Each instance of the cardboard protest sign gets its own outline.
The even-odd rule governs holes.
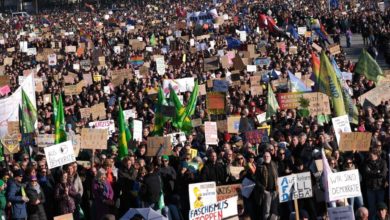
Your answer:
[[[55,144],[55,134],[38,134],[38,136],[36,138],[36,143],[38,147],[46,147],[51,146]]]
[[[196,118],[198,119],[193,119],[191,122],[193,127],[198,127],[202,125],[202,119],[200,118]]]
[[[242,167],[234,166],[229,166],[229,170],[231,175],[236,179],[238,179],[236,180],[240,179],[240,173],[246,168]]]
[[[312,43],[312,46],[316,51],[320,53],[322,51],[322,47],[316,44],[317,43]]]
[[[216,182],[202,182],[201,183],[197,183],[189,184],[188,187],[189,191],[190,209],[197,209],[202,207],[203,206],[212,204],[217,202]]]
[[[279,105],[280,109],[292,109],[299,108],[300,106],[300,98],[308,99],[309,101],[309,105],[308,110],[309,108],[310,115],[314,116],[320,114],[331,114],[331,112],[329,98],[326,94],[315,92],[311,92],[309,93],[279,93],[277,94],[277,98]]]
[[[66,46],[65,48],[65,52],[68,53],[75,53],[76,51],[76,46]]]
[[[217,57],[212,57],[210,58],[205,58],[204,61],[204,71],[209,71],[218,70],[219,68],[219,58]]]
[[[328,182],[327,180],[328,185],[329,201],[334,201],[342,199],[357,197],[361,196],[361,192],[359,172],[357,169],[353,169],[355,170],[351,170],[334,173],[329,173],[328,176]]]
[[[49,54],[48,57],[48,64],[49,66],[53,66],[57,65],[57,55],[55,54]]]
[[[227,120],[218,120],[217,122],[217,126],[218,132],[225,133],[223,132],[227,132]]]
[[[305,26],[301,26],[303,27],[298,27],[298,34],[301,35],[305,35],[306,31],[307,31],[307,27]]]
[[[81,148],[84,149],[103,149],[101,150],[107,149],[107,145],[108,133],[107,129],[97,129],[87,128],[83,128],[81,131]]]
[[[68,133],[68,141],[69,139],[72,143],[74,152],[74,156],[77,157],[78,157],[81,147],[81,135],[69,135]]]
[[[265,142],[267,143],[269,141],[268,137],[268,133],[267,129],[263,129],[259,130],[254,130],[245,132],[246,141],[252,144],[257,144]]]
[[[334,45],[329,45],[329,52],[333,55],[335,55],[341,53],[340,45],[338,44],[332,44]]]
[[[1,143],[4,148],[4,154],[14,154],[18,152],[19,152],[20,148],[19,147],[19,139],[18,134],[8,135],[10,134],[6,135],[2,138],[1,139]]]
[[[329,220],[334,220],[351,219],[355,219],[353,207],[348,205],[347,206],[343,206],[331,208],[327,208]]]
[[[106,109],[104,103],[100,103],[95,105],[91,107],[90,106],[90,111],[92,115],[93,120],[99,119],[102,120],[100,119],[105,119],[106,117]]]
[[[356,150],[360,152],[365,151],[369,151],[370,146],[371,142],[372,133],[368,132],[344,132],[340,134],[339,149],[339,150],[344,151],[352,151]]]
[[[237,196],[240,194],[241,188],[241,184],[231,184],[229,185],[217,186],[217,201],[219,201],[227,199],[232,197]]]
[[[167,154],[171,153],[172,145],[171,139],[170,137],[166,137],[154,136],[152,137],[148,137],[147,140],[147,145],[146,156],[154,156]]]
[[[227,125],[228,125],[227,127],[228,133],[239,133],[239,129],[240,121],[241,117],[239,116],[229,116],[227,119]]]
[[[304,173],[294,174],[278,178],[279,201],[282,203],[282,202],[286,202],[291,200],[304,198],[308,198],[312,197],[313,194],[312,189],[311,176],[310,172],[306,172]]]
[[[337,141],[338,145],[340,142],[340,137],[341,133],[347,132],[351,132],[351,129],[349,121],[349,117],[348,115],[344,115],[338,117],[332,118],[332,122],[335,134]]]
[[[214,92],[208,92],[206,102],[208,111],[213,114],[216,114],[223,113],[225,108],[225,95],[224,93]]]
[[[170,87],[172,87],[172,89],[178,93],[183,92],[188,92],[186,91],[192,92],[195,85],[195,82],[193,77],[185,77],[187,78],[173,79],[175,80],[169,79],[164,79],[163,82],[163,90],[165,94],[169,94],[170,92]]]
[[[53,220],[73,220],[73,214],[71,213],[62,215],[58,216],[55,216]]]
[[[173,147],[174,146],[180,143],[183,145],[184,145],[184,142],[187,141],[186,136],[184,132],[177,132],[175,133],[171,133],[164,136],[169,137],[170,137],[171,141]]]
[[[100,129],[108,129],[107,132],[109,137],[111,137],[114,132],[115,134],[115,124],[114,120],[104,120],[100,121],[97,121],[89,122],[88,126],[91,128]],[[107,138],[108,140],[108,137]]]
[[[390,84],[388,83],[385,83],[378,85],[373,89],[365,93],[358,98],[358,99],[363,106],[371,105],[378,106],[382,101],[386,101],[390,99]]]
[[[205,133],[206,145],[218,145],[218,138],[217,127],[217,123],[215,122],[207,121],[204,123],[205,129]]]
[[[229,81],[223,80],[213,80],[213,91],[216,92],[227,92],[229,87],[228,82]]]
[[[64,165],[77,161],[75,159],[72,143],[71,141],[67,141],[62,143],[54,145],[44,148],[45,155],[47,160],[48,168],[51,169]]]
[[[10,84],[10,76],[6,75],[2,75],[4,76],[0,76],[0,87],[2,87]]]
[[[137,118],[136,114],[136,110],[134,109],[127,109],[129,110],[125,110],[123,111],[124,117],[126,121],[131,117],[134,119]]]
[[[82,119],[85,118],[89,118],[91,114],[91,109],[89,108],[80,108],[79,111],[80,111],[80,115]]]
[[[8,131],[8,133],[9,135],[20,134],[19,121],[7,121]]]
[[[189,215],[189,219],[191,220],[206,219],[228,219],[228,217],[234,216],[238,215],[237,203],[238,197],[236,196],[231,198],[207,205],[194,209],[191,208]]]

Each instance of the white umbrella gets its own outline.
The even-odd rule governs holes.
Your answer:
[[[168,219],[156,211],[151,208],[140,208],[134,209],[136,208],[130,208],[123,217],[120,218],[120,220],[128,220],[138,214],[142,216],[145,220],[168,220]]]

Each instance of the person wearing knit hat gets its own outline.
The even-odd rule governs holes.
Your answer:
[[[0,180],[0,219],[5,219],[5,211],[7,200],[6,202],[5,189],[6,185],[3,180]]]

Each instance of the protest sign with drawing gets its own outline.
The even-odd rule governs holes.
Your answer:
[[[278,178],[279,201],[282,203],[282,202],[286,202],[291,200],[304,198],[308,198],[312,197],[313,194],[312,189],[311,176],[310,172],[306,172],[304,173],[294,174]]]
[[[197,209],[203,207],[203,206],[212,204],[217,202],[217,198],[216,183],[214,182],[200,182],[202,183],[197,183],[189,184],[188,187],[189,191],[190,209]]]
[[[344,115],[338,117],[332,118],[332,122],[335,134],[337,141],[338,145],[340,142],[340,137],[341,133],[347,132],[351,132],[351,129],[349,121],[349,117],[348,115]]]
[[[220,220],[224,219],[228,219],[228,217],[234,216],[238,215],[237,203],[238,197],[237,196],[217,202],[211,203],[211,204],[200,207],[199,208],[191,209],[189,213],[189,218],[190,220],[211,219],[216,219]]]
[[[77,161],[75,159],[73,147],[71,141],[67,141],[62,143],[54,145],[44,148],[45,155],[47,160],[48,168],[51,169]]]

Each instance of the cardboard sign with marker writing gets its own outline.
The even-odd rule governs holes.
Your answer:
[[[97,129],[83,128],[81,132],[81,148],[84,149],[103,149],[101,150],[107,149],[107,145],[108,133],[107,129]]]
[[[1,140],[1,142],[4,148],[4,154],[14,154],[18,152],[19,152],[19,145],[18,134],[14,134],[12,135],[8,135],[4,136]]]
[[[171,153],[172,144],[171,141],[171,137],[167,136],[168,137],[163,137],[156,136],[152,137],[148,137],[147,140],[147,147],[146,156],[151,156],[162,155]]]
[[[231,116],[227,118],[227,129],[229,133],[239,133],[239,129],[240,121],[241,117],[239,116]]]
[[[91,114],[91,109],[89,108],[80,108],[80,114],[81,118],[89,118]]]
[[[204,71],[209,71],[218,70],[219,68],[219,58],[217,57],[212,57],[210,58],[205,58],[204,61]]]
[[[355,150],[360,151],[368,151],[370,147],[371,139],[372,134],[369,132],[344,132],[340,134],[340,137],[339,150],[344,151],[351,151]]]
[[[106,109],[104,103],[99,103],[99,104],[92,106],[90,109],[93,119],[94,120],[96,120],[98,118],[101,120],[106,118]]]
[[[8,133],[9,135],[18,134],[20,133],[19,125],[19,121],[7,121],[8,131]]]
[[[198,127],[202,125],[202,119],[200,118],[196,118],[198,119],[194,119],[190,122],[192,122],[192,126],[194,127]]]
[[[73,220],[73,214],[71,213],[62,215],[58,216],[56,216],[55,215],[54,220]]]
[[[329,46],[329,50],[332,55],[335,55],[341,53],[340,45],[338,44],[334,44]]]
[[[213,112],[224,111],[225,107],[225,95],[224,93],[214,92],[211,92],[207,93],[207,109],[211,112]]]

